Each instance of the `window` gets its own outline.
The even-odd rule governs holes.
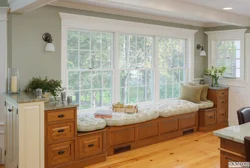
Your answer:
[[[63,86],[67,88],[68,94],[73,96],[73,101],[79,104],[79,110],[84,111],[96,108],[109,108],[112,103],[119,102],[129,104],[140,102],[157,101],[161,99],[176,98],[180,96],[180,83],[189,80],[193,80],[193,74],[194,36],[196,30],[192,30],[140,23],[85,16],[81,16],[70,14],[60,13],[62,20],[62,63],[61,67]]]
[[[225,40],[221,41],[218,41],[217,44],[217,54],[216,65],[219,66],[223,66],[227,67],[224,77],[235,78],[240,78],[240,70],[241,68],[240,63],[241,59],[240,48],[240,41],[238,40]]]
[[[129,35],[121,34],[119,42],[120,60],[120,101],[123,103],[132,103],[150,101],[152,100],[153,92],[153,52],[153,37],[147,36],[143,36]]]
[[[158,45],[159,61],[160,83],[160,99],[172,98],[176,98],[180,96],[180,84],[185,81],[185,75],[186,71],[185,66],[185,52],[186,54],[185,45],[185,39],[177,39],[160,37]]]
[[[92,31],[68,30],[67,57],[68,84],[68,90],[69,94],[73,96],[73,100],[78,103],[80,109],[85,109],[106,106],[111,105],[112,99],[112,76],[113,70],[112,70],[113,37],[113,33],[95,32]]]

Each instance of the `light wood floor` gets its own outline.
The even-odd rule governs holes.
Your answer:
[[[170,140],[134,150],[126,152],[109,157],[106,162],[105,162],[87,167],[85,168],[219,168],[219,162],[220,162],[218,149],[219,145],[219,138],[213,135],[212,132],[206,133],[197,132],[195,133]],[[0,168],[5,168],[1,166],[0,166]]]

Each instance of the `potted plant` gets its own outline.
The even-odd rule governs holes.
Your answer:
[[[226,70],[226,67],[224,66],[220,67],[216,67],[212,66],[212,67],[205,70],[204,74],[212,77],[212,85],[213,87],[217,87],[219,86],[218,81],[219,77],[222,77]]]
[[[43,80],[41,77],[33,77],[32,79],[25,89],[25,92],[35,92],[35,90],[39,88],[42,89],[43,95],[43,97],[48,98],[48,101],[51,95],[53,96],[55,101],[56,101],[58,96],[60,92],[64,90],[61,85],[62,82],[60,80],[56,80],[52,79],[48,80],[46,76]]]

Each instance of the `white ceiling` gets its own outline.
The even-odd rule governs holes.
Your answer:
[[[192,4],[202,6],[209,8],[218,10],[222,10],[225,7],[231,7],[234,9],[226,11],[227,12],[228,12],[241,15],[248,16],[250,17],[250,0],[179,0],[181,1]]]
[[[199,26],[208,27],[220,25],[250,26],[250,0],[58,0],[50,5],[60,6],[79,9],[87,10],[91,10],[131,16],[162,20],[167,21],[171,21],[179,23],[189,24]],[[234,10],[228,11],[222,10],[223,7],[232,7]],[[107,8],[105,10],[100,8]]]

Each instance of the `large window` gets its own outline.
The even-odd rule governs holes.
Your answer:
[[[152,100],[153,92],[153,37],[147,36],[141,36],[121,34],[119,42],[120,64],[120,101],[124,103],[132,103],[150,101]]]
[[[216,65],[219,66],[224,66],[227,68],[225,73],[224,76],[225,77],[236,78],[240,78],[240,73],[241,65],[240,60],[241,62],[240,44],[240,41],[238,40],[225,40],[221,41],[218,41],[217,44],[217,54]]]
[[[80,109],[85,109],[106,106],[111,105],[112,99],[112,73],[113,63],[112,59],[113,47],[113,33],[96,32],[90,31],[68,30],[67,57],[68,81],[68,90],[69,94],[73,96],[73,100],[79,104]]]
[[[60,13],[62,20],[62,76],[63,84],[67,89],[67,93],[73,96],[73,101],[79,104],[79,110],[87,110],[91,109],[109,107],[114,103],[119,102],[127,104],[132,104],[140,102],[157,101],[161,99],[178,98],[180,94],[180,83],[193,79],[194,34],[196,31],[192,30],[162,26],[131,22],[100,18],[85,16],[78,16]]]
[[[180,85],[185,79],[185,75],[186,71],[185,66],[185,56],[186,52],[185,47],[185,39],[177,39],[160,37],[159,40],[158,44],[159,56],[158,55],[159,61],[160,83],[160,99],[172,98],[176,98],[180,96]]]

